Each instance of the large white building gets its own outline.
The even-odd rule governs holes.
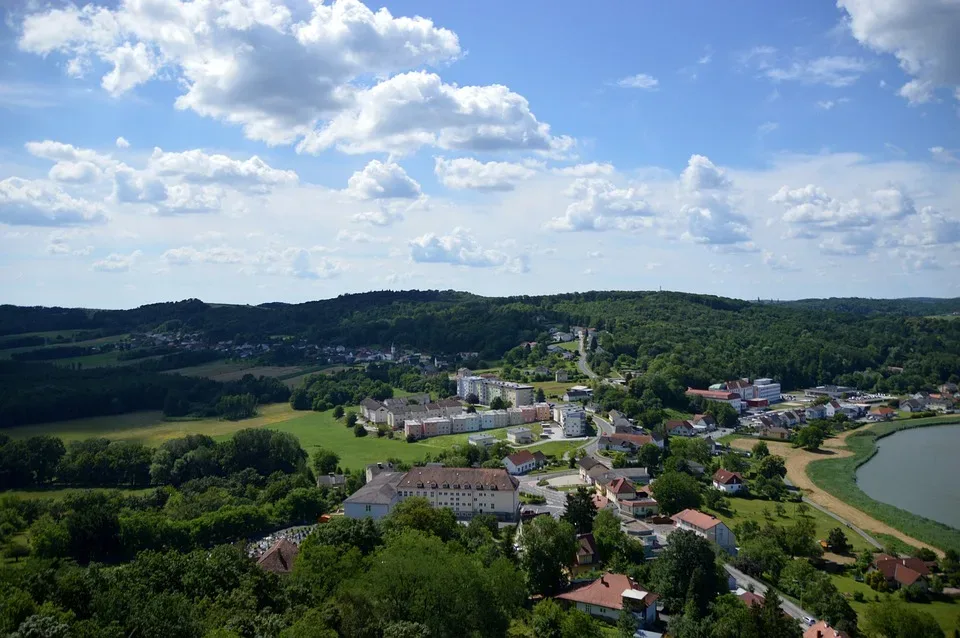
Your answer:
[[[462,414],[451,416],[452,433],[473,432],[478,432],[481,428],[481,416],[476,413],[464,413]]]
[[[754,380],[755,396],[756,399],[765,399],[770,403],[774,403],[780,401],[781,397],[781,385],[768,378],[762,378]]]
[[[562,428],[566,437],[579,437],[584,435],[585,429],[586,414],[582,407],[571,405],[556,406],[553,410],[553,418]]]
[[[483,377],[461,373],[458,377],[457,382],[458,396],[464,399],[471,394],[475,394],[481,404],[487,405],[496,398],[500,398],[508,402],[514,407],[532,405],[534,397],[534,386],[516,383],[488,377]]]

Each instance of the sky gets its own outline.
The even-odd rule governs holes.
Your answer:
[[[194,297],[217,303],[297,302],[381,289],[458,289],[486,295],[541,294],[593,290],[677,290],[746,298],[960,296],[960,0],[886,0],[590,3],[581,1],[468,3],[433,0],[362,4],[359,0],[102,0],[90,4],[10,0],[0,13],[0,303],[121,308]]]

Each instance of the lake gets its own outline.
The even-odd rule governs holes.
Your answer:
[[[910,512],[960,529],[960,476],[957,471],[957,463],[960,458],[960,425],[946,425],[904,430],[878,440],[878,453],[857,470],[857,482],[860,488],[873,499],[896,506]]]

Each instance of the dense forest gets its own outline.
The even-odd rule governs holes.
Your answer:
[[[686,386],[704,387],[720,380],[742,377],[773,377],[787,390],[828,382],[896,393],[935,388],[938,383],[960,380],[960,323],[950,315],[960,311],[960,300],[895,300],[831,299],[773,303],[669,292],[597,292],[542,296],[489,298],[453,291],[382,292],[350,295],[302,304],[218,305],[195,300],[156,304],[129,310],[101,310],[0,306],[0,345],[10,339],[23,347],[37,343],[27,333],[62,330],[80,331],[85,337],[161,330],[198,334],[206,342],[261,343],[286,338],[322,345],[405,347],[440,355],[477,351],[480,360],[497,361],[522,342],[550,340],[550,327],[590,326],[598,329],[598,339],[590,354],[591,367],[602,375],[615,368],[645,379],[630,391],[638,401],[649,388],[670,408]],[[0,361],[0,426],[167,407],[168,414],[214,414],[222,395],[252,394],[260,403],[288,400],[282,384],[250,379],[237,387],[157,372],[211,360],[217,356],[212,350],[155,353],[122,369],[73,370],[34,360],[50,357],[52,348],[15,353],[20,361]],[[382,383],[414,390],[417,373],[408,371],[378,375]],[[318,386],[296,395],[304,407],[329,391]],[[631,415],[656,407],[654,401],[644,401]],[[278,348],[283,357],[298,356],[294,347]],[[317,404],[338,404],[321,397]],[[56,349],[72,348],[57,340]],[[126,360],[140,355],[123,352]],[[430,387],[443,396],[444,387]]]

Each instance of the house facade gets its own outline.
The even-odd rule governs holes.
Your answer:
[[[468,519],[478,514],[490,514],[503,521],[516,521],[519,509],[519,482],[504,469],[416,467],[404,474],[397,487],[399,501],[413,497],[424,497],[433,507],[449,507],[459,519]]]
[[[677,436],[690,437],[696,434],[697,430],[690,421],[682,420],[670,420],[666,422],[665,427],[668,434],[672,436]]]
[[[521,475],[539,468],[544,465],[546,461],[546,457],[539,451],[532,453],[526,449],[508,456],[503,459],[504,466],[509,474],[514,475]]]
[[[523,427],[509,428],[506,435],[508,442],[517,445],[528,444],[533,442],[533,434],[530,428]]]
[[[713,475],[712,483],[714,488],[727,493],[737,493],[744,487],[744,481],[742,475],[737,472],[731,472],[721,468]]]
[[[381,471],[344,501],[344,515],[349,518],[371,518],[376,521],[384,518],[400,500],[397,488],[405,473],[397,472]]]
[[[736,540],[732,531],[720,520],[710,515],[690,509],[674,514],[671,518],[674,522],[677,529],[681,529],[691,531],[700,536],[709,540],[729,552],[734,552],[736,547]]]
[[[597,580],[586,583],[575,584],[568,590],[555,596],[557,600],[573,606],[577,609],[593,616],[616,623],[622,610],[626,610],[634,615],[640,627],[648,626],[656,622],[657,616],[656,603],[659,595],[642,589],[627,575],[608,573],[603,574]]]

